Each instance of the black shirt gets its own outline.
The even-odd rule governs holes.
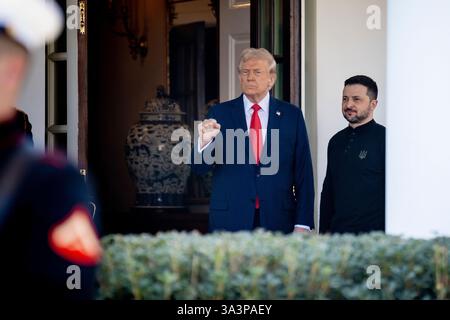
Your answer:
[[[385,230],[385,127],[373,121],[355,128],[350,126],[334,135],[328,144],[327,165],[327,171],[321,196],[320,215],[320,233],[330,232],[335,233],[356,233]]]

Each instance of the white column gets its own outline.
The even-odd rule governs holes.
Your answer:
[[[437,235],[450,235],[450,20],[448,16],[450,12],[450,0],[394,0],[388,2],[387,103],[386,107],[387,119],[387,154],[386,225],[388,233],[423,238],[428,238]]]

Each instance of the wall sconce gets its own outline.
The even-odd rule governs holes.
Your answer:
[[[131,56],[135,61],[139,56],[142,62],[147,55],[148,51],[148,43],[146,34],[147,30],[147,22],[145,18],[145,12],[139,12],[139,8],[136,0],[132,1],[126,0],[108,0],[108,6],[109,20],[111,24],[113,33],[119,36],[127,37],[128,41],[128,44]],[[139,33],[139,20],[142,20],[144,29],[143,34]],[[118,21],[123,31],[117,31],[115,28]],[[144,6],[146,1],[144,0]]]

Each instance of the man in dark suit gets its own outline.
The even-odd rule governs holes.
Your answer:
[[[209,225],[210,231],[228,231],[251,230],[261,227],[267,230],[287,233],[294,232],[310,232],[314,227],[314,191],[312,165],[308,139],[304,119],[301,111],[298,107],[271,97],[269,92],[276,81],[276,63],[273,57],[267,50],[250,48],[242,52],[238,70],[241,87],[243,94],[236,99],[219,104],[211,108],[206,119],[197,125],[199,137],[195,139],[192,170],[201,175],[213,169],[212,194],[210,200]]]

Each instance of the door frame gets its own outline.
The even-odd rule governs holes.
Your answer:
[[[88,0],[79,0],[78,3],[80,10],[80,28],[77,33],[78,49],[78,166],[82,175],[86,175],[88,166],[88,30],[88,21],[87,16],[88,4]]]
[[[293,104],[301,107],[302,69],[302,47],[301,43],[302,21],[301,17],[302,11],[302,1],[296,0],[283,0],[283,19],[285,23],[283,26],[283,57],[274,56],[277,62],[283,62],[283,80],[284,84],[283,91],[283,100],[287,100]],[[262,46],[260,25],[261,27],[261,17],[260,13],[261,5],[261,0],[251,0],[251,46],[257,48]],[[273,53],[275,32],[274,21],[274,12],[270,8],[270,30],[268,50]],[[273,5],[275,0],[268,0],[267,2]]]

